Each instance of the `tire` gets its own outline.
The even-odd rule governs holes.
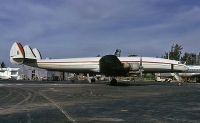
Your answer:
[[[116,79],[112,79],[110,82],[110,85],[117,85],[117,80]]]
[[[96,79],[95,81],[95,78],[92,78],[91,81],[91,83],[95,83]]]

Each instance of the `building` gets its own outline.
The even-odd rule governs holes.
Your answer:
[[[20,70],[19,71],[20,77],[24,80],[43,80],[47,78],[47,71],[46,70],[37,68],[31,67],[24,65],[20,65]]]
[[[19,74],[18,70],[19,72],[19,68],[0,68],[0,79],[5,79],[16,80],[20,79]]]
[[[57,71],[50,71],[43,69],[32,67],[24,65],[21,65],[20,68],[20,72],[19,70],[20,77],[24,80],[40,80],[38,81],[45,80],[53,80],[57,81],[62,80],[68,80],[74,76],[74,74],[69,73],[65,73]]]

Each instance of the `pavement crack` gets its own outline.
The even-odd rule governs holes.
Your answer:
[[[59,106],[56,102],[45,95],[43,93],[39,92],[39,96],[40,95],[50,102],[55,106],[58,107],[56,108],[60,110],[58,111],[61,111],[67,119],[73,123],[78,123],[75,121],[76,120],[72,118],[69,113],[63,110],[61,106]]]

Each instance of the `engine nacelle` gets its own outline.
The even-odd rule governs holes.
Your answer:
[[[138,63],[133,63],[135,64],[130,64],[131,68],[131,71],[138,71],[140,68],[140,64]]]
[[[131,70],[131,65],[128,63],[123,63],[123,68],[126,70]]]
[[[123,68],[127,71],[137,71],[141,68],[140,67],[139,63],[129,64],[131,63],[123,63]]]

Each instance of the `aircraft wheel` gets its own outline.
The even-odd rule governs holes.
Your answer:
[[[112,79],[110,82],[110,85],[117,85],[117,80],[116,79]]]
[[[74,83],[76,81],[72,79],[71,82]]]
[[[96,79],[95,81],[95,78],[92,78],[91,81],[91,83],[95,83]]]

